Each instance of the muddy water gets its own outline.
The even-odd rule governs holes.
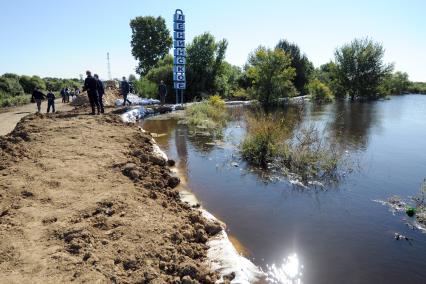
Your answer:
[[[278,283],[323,283],[426,283],[426,234],[411,228],[405,223],[409,220],[402,214],[393,215],[387,207],[373,201],[396,195],[407,198],[418,193],[421,182],[426,178],[426,96],[411,95],[391,98],[392,100],[367,103],[338,103],[317,107],[307,104],[301,121],[293,119],[299,110],[291,107],[277,110],[288,120],[294,121],[296,128],[305,123],[314,123],[325,129],[327,135],[345,149],[348,157],[356,161],[359,166],[337,183],[321,188],[302,188],[290,183],[287,179],[267,181],[259,173],[251,172],[239,158],[237,146],[246,131],[244,121],[237,116],[224,130],[224,140],[218,143],[207,137],[190,135],[187,128],[173,119],[163,120],[147,120],[142,123],[145,130],[161,134],[156,140],[172,159],[176,160],[179,168],[186,178],[185,184],[198,198],[205,208],[227,224],[229,233],[253,262],[267,271],[274,265],[284,270],[274,272]],[[395,232],[408,236],[412,241],[398,241],[393,238]]]

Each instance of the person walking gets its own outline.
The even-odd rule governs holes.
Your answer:
[[[62,103],[65,103],[66,101],[66,99],[65,88],[62,88],[60,92],[62,99]]]
[[[165,104],[165,100],[167,95],[167,86],[165,85],[163,80],[162,79],[158,87],[158,91],[161,103],[161,104]]]
[[[100,107],[98,97],[97,88],[97,84],[96,79],[92,76],[90,71],[86,71],[87,76],[84,83],[83,91],[87,91],[88,96],[91,107],[92,110],[91,115],[95,115],[95,105],[97,109],[97,114],[100,114]]]
[[[37,86],[32,93],[32,100],[34,100],[36,104],[37,108],[37,113],[40,113],[41,109],[41,105],[42,101],[45,97],[45,96],[40,90]]]
[[[48,104],[47,109],[47,113],[51,112],[50,111],[50,108],[52,108],[52,113],[55,113],[55,96],[49,89],[49,91],[46,97],[47,97],[47,102]]]
[[[105,113],[104,112],[103,96],[105,93],[104,86],[102,81],[100,79],[99,81],[99,76],[96,74],[94,74],[94,78],[96,79],[97,83],[98,101],[99,99],[100,111],[101,113]]]
[[[131,106],[131,102],[127,99],[127,97],[130,91],[130,87],[128,81],[127,82],[126,77],[123,77],[123,81],[121,82],[120,87],[121,93],[123,97],[123,106],[125,106],[126,102],[127,101]]]

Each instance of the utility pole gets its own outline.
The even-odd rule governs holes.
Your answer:
[[[112,78],[111,74],[110,59],[109,52],[107,52],[107,60],[108,76],[108,80],[111,80]]]

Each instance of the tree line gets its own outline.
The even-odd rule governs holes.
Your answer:
[[[397,95],[407,93],[426,93],[426,83],[410,82],[407,73],[394,71],[394,65],[383,62],[385,50],[383,45],[369,38],[356,39],[336,49],[333,60],[316,68],[296,44],[284,39],[279,41],[274,48],[260,46],[249,55],[247,62],[242,69],[225,61],[225,56],[228,43],[226,39],[217,40],[214,36],[207,32],[195,37],[187,46],[187,61],[186,72],[187,84],[186,101],[198,100],[213,95],[218,95],[226,99],[256,99],[265,104],[275,103],[281,98],[303,95],[310,95],[313,100],[320,103],[337,99],[377,99],[390,95]],[[141,96],[157,97],[157,85],[162,79],[168,87],[168,101],[174,102],[173,89],[173,57],[169,53],[172,46],[172,38],[163,17],[137,17],[130,22],[132,33],[131,45],[133,55],[139,62],[136,72],[142,77],[134,82],[135,89]]]
[[[55,92],[59,92],[63,88],[67,87],[72,88],[80,88],[82,83],[79,79],[66,79],[46,77],[45,79],[35,75],[33,76],[21,75],[23,76],[11,73],[4,73],[0,78],[0,106],[3,107],[17,105],[29,102],[29,97],[28,95],[32,93],[34,89],[38,87],[42,90],[50,90]]]

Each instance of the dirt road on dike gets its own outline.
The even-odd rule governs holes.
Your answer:
[[[205,220],[202,216],[180,200],[176,186],[179,180],[171,174],[166,161],[153,153],[152,140],[150,136],[141,132],[137,125],[123,123],[119,117],[111,114],[96,116],[85,115],[82,111],[72,111],[51,115],[35,114],[24,117],[10,134],[0,137],[0,283],[213,283],[217,277],[204,262],[207,248],[206,241],[221,230],[221,225]]]
[[[37,109],[35,104],[33,102],[32,104],[22,105],[24,106],[12,107],[8,108],[0,109],[0,135],[5,135],[11,132],[19,121],[23,117],[29,114],[35,113]],[[55,99],[55,105],[56,111],[66,111],[71,110],[74,108],[68,104],[61,103],[61,99]],[[42,113],[46,112],[47,104],[46,100],[42,104]]]

